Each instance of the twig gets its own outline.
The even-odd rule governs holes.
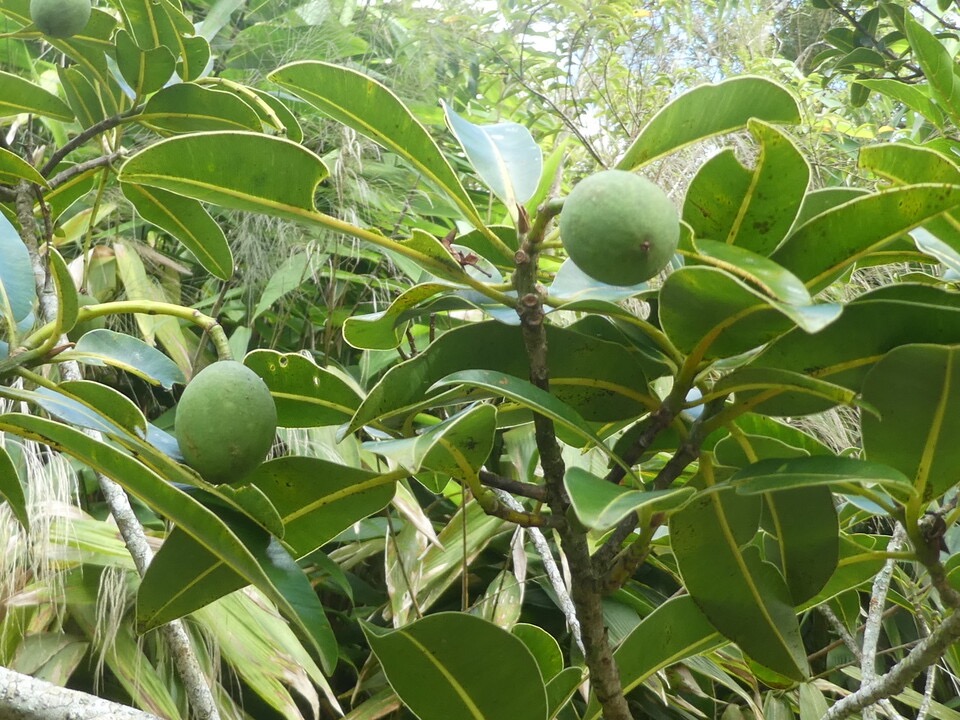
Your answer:
[[[50,179],[48,184],[51,190],[56,188],[65,183],[74,177],[81,175],[93,169],[111,165],[114,161],[123,157],[125,152],[121,150],[86,161],[72,166],[62,171]]]
[[[546,574],[557,597],[558,604],[565,617],[573,639],[580,651],[584,652],[580,625],[574,605],[569,594],[561,572],[553,556],[548,543],[541,530],[533,527],[524,529],[529,535],[532,543],[542,561]],[[494,489],[493,491],[502,502],[515,510],[523,510],[522,505],[505,490]]]
[[[46,176],[68,155],[94,137],[121,124],[132,117],[140,113],[142,106],[137,106],[124,113],[109,117],[80,132],[57,150],[53,154],[40,170],[41,175]]]
[[[936,555],[926,554],[931,548],[919,548],[914,540],[915,548],[929,571],[933,586],[937,591],[941,601],[952,611],[937,628],[933,629],[928,636],[920,640],[910,652],[890,670],[870,683],[861,685],[860,689],[837,702],[824,716],[822,720],[841,720],[875,703],[882,698],[888,698],[901,692],[917,675],[938,662],[945,651],[960,638],[960,593],[951,586],[947,579],[945,570]]]
[[[858,662],[862,663],[863,653],[859,645],[843,623],[828,605],[824,604],[817,607],[818,609],[841,639],[842,644],[846,646],[854,656]],[[904,720],[888,698],[883,698],[878,703],[887,716],[893,720]],[[886,616],[893,613],[885,611],[881,615]]]
[[[937,664],[933,664],[927,670],[923,696],[917,713],[916,720],[925,720],[932,706],[937,670]],[[931,629],[924,615],[923,609],[915,586],[912,586],[912,591],[909,596],[914,607],[914,614],[921,637],[929,636]],[[940,509],[941,514],[947,511],[949,503]],[[957,500],[956,496],[949,501],[955,504]]]
[[[862,651],[860,659],[861,679],[861,686],[868,685],[876,680],[876,659],[877,647],[882,625],[882,616],[895,562],[892,558],[887,560],[873,582],[864,629]],[[903,525],[897,522],[887,547],[888,551],[896,552],[904,542],[906,535]],[[872,707],[867,707],[863,709],[863,720],[876,720],[876,710]]]
[[[830,606],[826,604],[822,604],[817,607],[818,610],[839,637],[841,641],[854,656],[859,663],[862,660],[863,656],[862,650],[852,635]]]
[[[542,502],[545,502],[547,498],[547,492],[544,486],[521,482],[507,478],[482,469],[479,473],[480,482],[485,486]],[[520,507],[515,509],[521,510],[524,508]]]

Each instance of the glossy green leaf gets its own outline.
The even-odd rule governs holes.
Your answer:
[[[869,191],[863,188],[849,187],[829,187],[811,191],[805,196],[798,215],[794,224],[795,228],[800,226],[815,216],[832,209],[846,202],[869,194]]]
[[[204,72],[210,56],[209,46],[205,38],[195,35],[194,25],[183,13],[179,4],[163,0],[156,2],[149,0],[130,0],[121,6],[126,25],[138,46],[145,50],[164,46],[177,60],[177,72],[184,81],[196,79]]]
[[[726,644],[727,640],[720,635],[689,596],[679,596],[671,599],[660,605],[637,625],[614,652],[614,659],[618,667],[624,692],[629,692],[661,670],[684,659],[711,651]],[[600,720],[601,708],[595,696],[591,695],[583,720]]]
[[[52,397],[61,394],[74,399],[93,409],[119,427],[141,438],[146,438],[146,420],[140,408],[131,400],[117,390],[97,382],[80,380],[61,382],[58,387],[59,393],[43,388],[38,388],[37,394]],[[74,422],[70,417],[64,417],[67,421]],[[45,407],[44,401],[39,401],[40,405]]]
[[[66,122],[72,121],[74,116],[69,107],[58,97],[38,86],[16,75],[0,71],[0,117],[28,113]]]
[[[154,47],[143,51],[124,28],[115,35],[117,67],[138,98],[158,91],[168,82],[175,72],[176,62],[169,49],[165,47]]]
[[[728,393],[735,395],[735,401],[739,404],[740,396],[745,395],[743,406],[756,407],[758,399],[774,397],[779,393],[784,392],[795,395],[806,395],[821,399],[832,405],[847,405],[851,406],[859,404],[858,392],[799,372],[772,368],[745,366],[737,369],[720,379],[713,387],[713,394]]]
[[[805,159],[789,137],[771,125],[751,119],[747,125],[760,146],[754,170],[750,171],[742,166],[731,149],[724,150],[706,162],[697,173],[685,197],[683,219],[693,227],[695,238],[705,238],[729,245],[734,245],[764,256],[769,255],[786,236],[802,203],[810,175],[810,169]]]
[[[728,239],[735,239],[739,229],[738,218],[744,204],[749,202],[752,184],[755,179],[754,173],[740,162],[734,149],[729,147],[721,150],[703,163],[693,178],[684,199],[682,211],[682,220],[693,228],[695,238],[704,238],[726,243]]]
[[[428,388],[445,376],[463,370],[492,370],[519,377],[529,375],[528,361],[524,351],[519,328],[489,322],[475,324],[447,332],[416,357],[392,368],[370,392],[344,433],[352,432],[375,419],[414,407],[429,399]],[[649,391],[641,369],[639,357],[623,346],[604,341],[554,326],[547,326],[547,338],[550,349],[551,392],[590,421],[620,419],[642,415],[649,408]]]
[[[419,229],[414,229],[411,237],[404,240],[398,241],[398,245],[417,253],[422,257],[433,261],[427,264],[418,261],[418,265],[440,279],[461,283],[467,274],[463,266],[454,258],[449,249],[442,244],[437,238]]]
[[[4,447],[0,444],[0,498],[8,504],[14,516],[25,529],[29,530],[30,525],[26,505],[26,501],[23,487],[15,465],[8,452]]]
[[[939,107],[956,123],[960,120],[960,80],[954,70],[954,59],[947,49],[935,35],[907,14],[904,19],[907,38],[914,52],[915,57],[924,73]]]
[[[224,280],[230,280],[234,268],[232,252],[221,227],[197,201],[159,188],[121,182],[124,195],[134,206],[139,214],[147,221],[163,229],[182,243],[197,259],[204,268],[214,275]]]
[[[261,125],[259,117],[248,104],[232,93],[207,88],[190,83],[178,83],[165,88],[153,95],[147,102],[142,113],[138,117],[139,122],[161,133],[194,133],[220,131],[260,131]],[[249,162],[254,160],[250,158],[244,158]]]
[[[90,192],[94,185],[95,179],[102,171],[96,167],[72,176],[53,190],[45,194],[45,200],[49,209],[52,221],[58,220],[71,206]],[[58,165],[54,172],[58,173],[76,166],[75,163],[65,162]],[[108,262],[104,259],[98,262],[102,266],[102,262]]]
[[[583,668],[577,666],[567,667],[547,682],[546,686],[548,705],[548,719],[553,720],[563,708],[567,705],[574,694],[587,678],[587,674]]]
[[[297,625],[327,666],[332,667],[336,661],[336,643],[323,627],[316,624],[315,610],[319,602],[310,588],[312,602],[301,594],[287,600],[274,583],[275,574],[283,570],[282,566],[264,568],[238,537],[212,512],[134,458],[65,425],[38,417],[18,414],[0,415],[0,430],[38,441],[72,456],[114,480],[130,493],[173,522],[209,550],[215,553],[274,602],[285,616]]]
[[[97,366],[109,365],[129,372],[153,384],[157,384],[167,389],[171,389],[174,383],[186,384],[186,377],[172,360],[157,349],[132,336],[104,329],[98,329],[86,333],[78,342],[74,351],[70,353],[70,358],[86,364]]]
[[[515,252],[518,248],[518,241],[517,232],[514,227],[506,225],[488,225],[483,233],[477,229],[472,229],[456,237],[454,244],[468,249],[491,262],[500,268],[511,269],[515,266]],[[491,236],[499,239],[498,243],[493,242]]]
[[[522,640],[536,661],[542,677],[548,682],[563,670],[564,664],[563,654],[557,641],[554,637],[540,626],[526,623],[518,623],[510,629],[512,634]]]
[[[63,258],[57,250],[52,248],[49,252],[48,272],[53,282],[58,301],[57,314],[55,325],[59,330],[61,335],[74,327],[78,316],[79,300],[72,276]]]
[[[729,480],[740,494],[756,494],[789,489],[820,486],[828,486],[839,492],[856,493],[857,486],[873,487],[878,485],[891,493],[901,497],[909,497],[913,492],[910,478],[900,471],[881,462],[864,460],[843,456],[815,456],[809,457],[763,459],[740,470]]]
[[[794,305],[811,305],[812,298],[804,285],[798,278],[781,266],[765,257],[741,247],[711,240],[695,239],[694,244],[697,254],[695,258],[698,262],[724,270],[777,301]]]
[[[185,335],[186,329],[178,318],[164,314],[135,313],[134,318],[144,340],[152,347],[157,340],[161,344],[169,357],[183,373],[193,373],[194,354]],[[127,299],[133,301],[168,302],[168,297],[166,291],[147,270],[142,257],[136,247],[124,241],[118,240],[113,244],[114,256],[118,278],[124,289]]]
[[[269,388],[277,407],[278,423],[281,427],[315,427],[338,424],[349,420],[360,405],[361,399],[356,389],[333,371],[320,367],[308,357],[297,353],[284,354],[269,350],[255,350],[246,356],[242,362],[263,379]]]
[[[924,184],[899,187],[856,198],[814,217],[796,229],[772,256],[773,260],[791,271],[804,282],[812,293],[820,292],[856,262],[881,249],[904,233],[960,205],[960,186],[937,184]]]
[[[857,83],[871,90],[876,91],[902,104],[923,116],[937,127],[942,129],[944,124],[944,114],[938,105],[931,99],[929,86],[914,84],[889,78],[879,78],[875,79],[858,79]]]
[[[43,388],[37,391],[13,387],[0,386],[0,396],[6,399],[35,404],[54,417],[79,427],[114,436],[123,435],[123,429],[104,416],[100,411],[86,403],[59,393]]]
[[[917,494],[924,500],[937,498],[955,485],[960,474],[960,446],[956,441],[960,427],[960,347],[918,344],[898,347],[888,353],[869,372],[863,386],[863,397],[879,409],[880,417],[864,416],[861,421],[864,451],[870,460],[886,464],[907,475],[911,480]]]
[[[366,623],[361,624],[367,639],[391,685],[407,707],[422,720],[547,720],[547,703],[544,683],[534,658],[521,640],[485,620],[465,613],[441,613],[428,616],[398,630],[386,631]],[[521,688],[523,692],[505,692],[505,688]]]
[[[242,516],[222,510],[218,514],[234,536],[241,542],[246,552],[255,558],[258,565],[274,589],[274,595],[280,594],[286,602],[288,609],[294,611],[301,631],[307,628],[325,671],[331,674],[337,662],[338,644],[320,601],[307,576],[279,541]],[[181,564],[190,555],[180,554],[180,563],[171,568],[168,563],[159,562],[159,553],[151,563],[137,592],[137,623],[141,631],[152,629],[190,612],[175,601],[192,588]],[[196,609],[223,595],[209,598]],[[192,557],[187,563],[195,561]]]
[[[400,345],[409,326],[408,318],[420,315],[415,309],[428,300],[450,289],[449,285],[438,283],[422,283],[405,290],[383,311],[366,315],[353,315],[345,320],[343,328],[344,339],[352,346],[359,349],[382,350],[392,350]]]
[[[947,156],[929,147],[915,145],[907,143],[886,143],[864,147],[858,156],[858,166],[873,173],[902,185],[915,184],[921,182],[955,185],[960,184],[960,168]]]
[[[785,88],[767,79],[753,76],[740,76],[714,84],[697,87],[681,95],[666,105],[648,122],[617,164],[620,169],[631,170],[678,149],[702,139],[744,128],[752,118],[774,123],[796,123],[801,120],[796,100]]]
[[[0,179],[7,184],[14,185],[22,179],[44,186],[48,185],[46,179],[31,165],[16,154],[4,148],[0,148]]]
[[[470,386],[484,389],[496,395],[509,399],[530,410],[549,418],[573,435],[583,440],[585,444],[596,448],[609,457],[613,463],[620,464],[629,474],[633,473],[603,442],[590,428],[589,424],[571,407],[560,400],[554,395],[537,387],[530,382],[507,374],[489,370],[464,370],[447,376],[438,381],[433,387],[452,386]]]
[[[377,473],[350,467],[315,458],[290,456],[269,461],[258,467],[247,479],[267,496],[276,508],[284,525],[284,541],[299,558],[315,550],[358,521],[383,509],[393,497],[399,473]]]
[[[952,247],[924,228],[918,228],[910,233],[919,251],[925,255],[938,261],[946,270],[956,273],[960,273],[960,253]]]
[[[859,392],[867,372],[888,351],[901,345],[916,343],[960,343],[960,298],[954,293],[928,286],[901,284],[880,288],[865,294],[845,305],[843,313],[837,321],[814,336],[798,331],[792,331],[770,344],[750,365],[757,367],[772,367],[804,373]],[[757,412],[788,416],[806,414],[827,409],[828,404],[809,395],[782,393],[757,406]]]
[[[898,185],[933,182],[960,185],[960,168],[947,156],[931,148],[904,143],[886,143],[880,145],[865,147],[858,157],[858,166]],[[945,245],[955,253],[960,252],[960,240],[958,230],[960,226],[960,216],[955,212],[950,212],[928,221],[922,228],[917,228],[911,233],[920,251],[929,254],[933,244]],[[940,258],[935,248],[932,256]]]
[[[488,403],[470,407],[431,427],[414,437],[364,443],[363,448],[391,459],[412,475],[422,468],[429,469],[465,482],[472,481],[492,451],[496,427],[496,408]]]
[[[287,456],[263,463],[245,479],[272,503],[283,525],[283,543],[296,559],[313,552],[355,523],[382,510],[394,496],[397,474],[383,475],[314,458]],[[138,612],[150,617],[152,623],[160,623],[187,614],[247,584],[246,580],[218,555],[187,534],[174,530],[154,559],[138,604]]]
[[[252,104],[253,108],[261,115],[261,120],[265,125],[274,127],[286,138],[297,143],[301,143],[304,137],[303,130],[297,117],[278,96],[281,93],[274,93],[247,86],[244,86],[246,90],[255,94],[259,101],[271,109],[272,114],[268,115],[259,104]]]
[[[803,452],[797,454],[822,455],[835,455],[834,451],[822,441],[794,426],[756,413],[746,413],[736,417],[735,424],[742,432],[777,440],[786,445],[796,448]]]
[[[446,103],[441,101],[447,123],[463,149],[471,165],[481,179],[504,204],[516,222],[518,215],[518,206],[527,202],[538,188],[543,164],[542,152],[526,126],[511,122],[505,122],[488,125],[475,125],[459,115]]]
[[[580,308],[588,310],[602,303],[612,304],[624,299],[650,292],[652,287],[646,282],[630,286],[616,286],[606,284],[592,278],[582,271],[568,258],[562,264],[557,272],[549,289],[551,302],[559,301],[556,305],[557,309],[575,309]]]
[[[232,132],[211,132],[174,137],[152,145],[132,156],[121,169],[120,178],[123,182],[156,187],[189,197],[235,209],[266,213],[294,220],[301,220],[315,213],[313,199],[317,184],[329,174],[321,159],[307,149],[288,140],[254,133]]]
[[[613,527],[629,514],[636,512],[670,512],[680,507],[696,493],[695,489],[686,487],[648,491],[633,489],[613,484],[579,467],[571,466],[566,469],[564,484],[572,506],[580,522],[590,529],[604,531]]]
[[[103,120],[106,116],[104,102],[110,102],[112,98],[101,95],[88,78],[86,71],[75,66],[65,68],[58,65],[57,71],[66,100],[81,127],[87,128]]]
[[[483,227],[484,223],[456,174],[426,129],[410,112],[398,97],[386,87],[370,77],[349,68],[316,61],[302,61],[286,65],[269,74],[268,78],[308,102],[331,117],[379,143],[408,161],[433,184],[445,192],[476,227]]]
[[[840,533],[839,556],[837,568],[823,589],[813,598],[803,603],[798,609],[803,610],[814,607],[843,593],[870,583],[883,566],[886,560],[882,552],[888,539],[865,535]]]
[[[694,266],[681,268],[669,275],[660,292],[660,320],[662,327],[676,347],[685,353],[700,352],[707,358],[731,357],[767,343],[798,325],[807,332],[819,332],[840,315],[841,307],[833,304],[798,306],[778,302],[725,271],[715,268]]]
[[[108,68],[106,56],[113,53],[112,35],[117,25],[116,17],[94,6],[88,24],[77,34],[69,38],[59,38],[45,37],[45,41],[70,58],[86,70],[101,88],[107,88],[113,84]]]
[[[4,217],[0,214],[0,257],[4,258],[0,266],[0,317],[9,318],[15,323],[28,316],[33,309],[36,298],[36,288],[30,256],[15,227]]]
[[[743,468],[761,459],[778,458],[789,458],[803,456],[807,454],[801,449],[775,438],[744,433],[739,433],[736,437],[728,436],[718,441],[713,449],[713,454],[716,464],[733,468]]]
[[[785,676],[800,680],[808,675],[809,670],[789,590],[783,577],[775,566],[762,559],[756,546],[751,543],[759,525],[762,501],[759,497],[739,495],[729,488],[719,490],[712,488],[671,516],[669,521],[671,544],[684,584],[691,596],[713,625],[755,661]],[[717,593],[717,587],[724,587],[724,593]]]
[[[765,497],[765,510],[762,524],[769,534],[771,542],[766,544],[767,559],[775,561],[786,582],[794,605],[798,605],[815,596],[821,591],[836,569],[839,549],[839,523],[832,493],[825,487],[804,487],[767,493]],[[771,558],[774,549],[777,556]]]

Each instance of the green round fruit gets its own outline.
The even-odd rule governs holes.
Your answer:
[[[612,285],[625,286],[641,283],[657,275],[669,262],[676,250],[680,235],[679,218],[676,208],[663,191],[644,177],[620,170],[605,170],[581,180],[565,200],[559,223],[561,241],[574,264],[593,279]]]
[[[67,334],[69,341],[76,343],[83,335],[92,330],[105,328],[107,319],[103,316],[97,316],[77,323]],[[97,299],[89,295],[81,294],[78,297],[78,302],[80,307],[94,305],[100,303]]]
[[[91,0],[30,0],[30,15],[33,22],[43,34],[57,38],[68,38],[77,34],[85,28],[91,16]]]
[[[274,440],[277,426],[276,406],[267,386],[253,371],[237,361],[220,361],[204,368],[186,386],[176,410],[175,431],[181,453],[188,464],[210,483],[238,482],[262,463]]]

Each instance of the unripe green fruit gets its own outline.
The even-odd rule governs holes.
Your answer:
[[[102,316],[98,316],[77,323],[67,334],[68,340],[75,343],[86,333],[92,330],[105,328],[106,324],[106,318]],[[78,297],[78,302],[80,307],[94,305],[100,303],[97,299],[89,295],[81,294]]]
[[[234,361],[220,361],[208,366],[199,372],[186,387],[176,410],[175,431],[180,449],[187,463],[210,483],[238,482],[262,463],[273,442],[277,426],[276,406],[268,388],[261,378],[241,363]]]
[[[68,38],[80,32],[86,27],[91,15],[91,0],[30,0],[30,15],[33,22],[43,34],[57,38]]]
[[[641,283],[655,276],[669,263],[677,248],[680,232],[678,211],[661,189],[644,177],[620,170],[605,170],[581,180],[565,200],[559,223],[561,241],[574,264],[593,279],[612,285],[625,286]]]

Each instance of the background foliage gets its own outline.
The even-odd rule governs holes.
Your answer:
[[[956,20],[951,3],[891,2],[550,3],[158,2],[122,0],[97,7],[86,30],[72,39],[43,38],[30,24],[27,0],[4,0],[0,12],[0,482],[1,666],[172,717],[188,717],[189,691],[156,628],[182,617],[221,717],[484,718],[719,717],[870,716],[856,692],[879,688],[884,715],[957,716],[956,443],[960,170],[957,166]],[[684,235],[675,262],[652,283],[624,289],[596,283],[565,260],[554,218],[577,179],[614,165],[653,178],[681,208]],[[210,485],[180,462],[172,420],[183,385],[204,365],[234,355],[270,386],[282,425],[270,458],[239,485]],[[138,572],[112,520],[103,475],[123,486],[156,554],[146,574]]]

